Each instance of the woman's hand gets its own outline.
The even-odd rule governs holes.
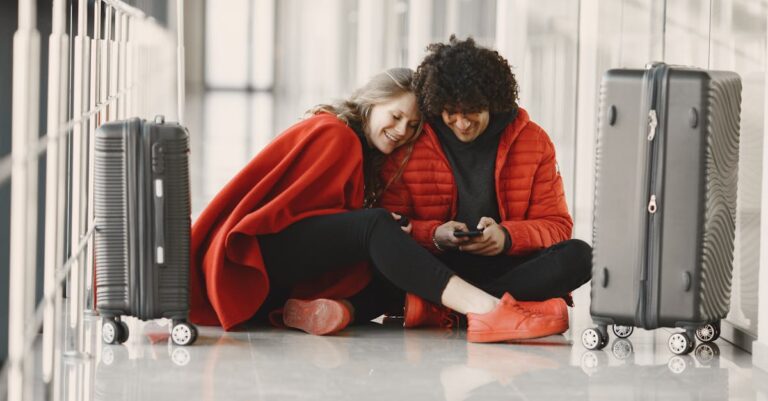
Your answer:
[[[504,249],[506,238],[506,234],[503,228],[493,219],[489,217],[482,217],[478,225],[477,229],[483,231],[483,235],[470,240],[468,244],[461,245],[459,248],[461,251],[484,256],[492,256],[500,254]]]
[[[401,223],[401,229],[406,233],[410,235],[412,230],[412,224],[409,220],[405,226],[404,225],[403,227]],[[392,216],[396,221],[401,222],[401,220],[404,217],[400,215],[395,213],[391,213]]]
[[[449,221],[437,227],[435,231],[433,240],[438,246],[444,250],[454,248],[456,248],[462,244],[468,243],[469,239],[464,237],[458,238],[454,235],[454,231],[469,231],[465,223],[454,221]]]

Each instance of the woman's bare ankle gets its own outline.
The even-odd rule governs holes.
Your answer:
[[[500,300],[485,292],[465,281],[457,276],[452,276],[445,288],[441,297],[442,304],[462,314],[472,313],[479,314],[484,314],[493,310]]]

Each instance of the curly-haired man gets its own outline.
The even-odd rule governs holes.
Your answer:
[[[459,276],[498,298],[507,291],[519,301],[550,301],[529,304],[538,306],[535,312],[553,315],[568,321],[566,302],[570,302],[570,292],[587,282],[591,275],[591,247],[581,240],[571,240],[572,221],[566,204],[562,182],[557,166],[554,145],[543,129],[529,119],[528,113],[517,105],[518,86],[509,64],[498,52],[478,46],[471,38],[461,41],[451,36],[449,43],[436,43],[428,46],[428,54],[418,68],[414,81],[419,106],[427,121],[422,135],[415,144],[405,169],[382,196],[382,206],[410,218],[414,240],[434,253]],[[443,311],[410,294],[406,298],[406,327],[440,322],[434,316]],[[385,183],[397,174],[398,161],[409,151],[405,150],[391,158],[383,171]],[[472,236],[468,236],[467,231],[480,231]],[[445,285],[438,282],[423,285]]]

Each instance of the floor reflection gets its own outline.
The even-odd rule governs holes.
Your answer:
[[[623,399],[642,400],[673,399],[705,400],[710,399],[729,399],[729,369],[720,367],[720,349],[716,343],[700,343],[691,355],[675,355],[669,352],[667,362],[662,364],[640,364],[635,362],[635,355],[632,342],[627,339],[615,339],[609,350],[597,351],[585,350],[581,358],[581,369],[588,378],[589,398],[598,398],[611,395],[619,396]],[[613,357],[613,365],[609,360],[609,355]]]
[[[666,333],[641,331],[633,335],[633,340],[616,338],[602,351],[588,351],[572,338],[580,330],[525,343],[467,344],[464,329],[444,329],[404,330],[399,321],[356,325],[335,336],[317,337],[296,331],[254,326],[224,333],[220,328],[201,327],[199,339],[192,347],[175,346],[169,337],[169,322],[165,320],[145,322],[127,318],[132,335],[124,345],[103,345],[100,340],[100,320],[87,319],[91,359],[62,359],[57,399],[69,401],[157,400],[361,400],[486,400],[490,399],[551,400],[576,400],[755,399],[757,385],[753,383],[750,356],[725,342],[699,344],[691,355],[677,356],[666,350]]]

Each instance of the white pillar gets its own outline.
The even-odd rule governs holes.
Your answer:
[[[497,51],[508,60],[520,84],[522,90],[526,80],[530,79],[524,68],[526,64],[527,47],[528,19],[529,0],[497,0],[496,29],[495,38]]]
[[[86,226],[87,179],[86,175],[87,161],[88,156],[87,147],[88,124],[81,120],[88,106],[88,85],[90,81],[88,70],[90,63],[88,48],[89,44],[86,31],[87,23],[87,0],[79,0],[78,9],[78,29],[74,41],[73,102],[73,119],[80,122],[75,124],[72,130],[72,164],[71,176],[72,180],[71,217],[71,256],[76,254]],[[73,265],[71,272],[69,284],[71,290],[69,324],[74,336],[74,344],[67,344],[74,347],[74,355],[82,355],[85,350],[85,343],[83,327],[85,268],[82,257],[77,257],[77,261]]]
[[[68,43],[64,28],[66,24],[66,6],[64,0],[54,0],[52,6],[52,32],[49,39],[48,88],[47,97],[47,135],[48,143],[46,157],[45,240],[44,267],[44,294],[54,292],[57,285],[55,277],[56,268],[60,265],[63,255],[58,252],[57,241],[63,241],[64,234],[63,223],[63,210],[58,209],[60,193],[58,180],[60,167],[64,164],[59,158],[60,151],[61,129],[66,120],[67,105],[68,57]],[[54,299],[44,295],[44,319],[42,352],[43,362],[43,379],[46,384],[51,382],[54,363],[54,337],[56,332]]]
[[[100,54],[102,50],[100,41],[101,17],[101,0],[96,0],[94,4],[93,19],[93,37],[89,38],[90,53],[89,62],[89,97],[88,108],[89,112],[94,111],[99,103],[99,92]],[[89,156],[87,168],[88,184],[87,219],[87,225],[86,230],[90,230],[94,220],[94,190],[95,129],[99,127],[98,114],[93,114],[88,119],[88,152]],[[92,250],[86,254],[85,269],[85,285],[84,312],[88,315],[95,315],[93,276],[93,239],[90,239],[88,249]]]
[[[597,103],[600,80],[600,71],[598,71],[598,21],[600,0],[582,0],[580,4],[579,41],[579,65],[577,111],[576,152],[575,197],[574,216],[574,237],[591,243],[592,237],[592,222],[594,194],[594,152],[597,111]]]
[[[357,46],[357,65],[356,88],[364,85],[371,77],[385,68],[384,53],[385,40],[384,36],[386,28],[385,23],[387,21],[386,14],[386,2],[379,0],[359,0],[358,5]]]
[[[184,46],[184,0],[177,0],[177,16],[176,20],[177,26],[177,37],[176,35],[177,46],[177,120],[179,124],[183,124],[184,116],[185,94],[185,86],[184,59],[185,55]]]
[[[768,239],[768,140],[763,140],[763,158],[761,208],[761,229],[760,236],[761,240],[759,270],[759,288],[758,292],[759,296],[758,309],[758,339],[754,342],[752,347],[753,355],[753,365],[763,370],[768,371],[768,242],[765,240]],[[765,83],[764,96],[768,100],[768,65],[764,65]],[[766,130],[768,127],[768,102],[765,102],[764,125],[764,139]]]
[[[600,74],[598,70],[598,20],[600,5],[600,0],[582,0],[580,4],[578,74],[577,110],[575,152],[576,158],[574,180],[574,193],[573,218],[574,222],[573,237],[584,240],[588,243],[592,243],[592,222],[594,199],[594,150],[596,126],[597,104],[597,95],[600,83]],[[584,285],[573,294],[577,305],[588,306],[590,301],[590,285]],[[589,307],[574,309],[578,314],[577,319],[589,319]]]
[[[119,90],[118,84],[119,39],[121,28],[121,12],[113,7],[109,8],[113,10],[114,20],[114,33],[108,37],[109,41],[109,63],[107,67],[109,74],[109,87],[108,96],[112,97],[116,96]],[[107,121],[113,121],[118,118],[117,109],[117,100],[113,98],[113,99],[109,101],[108,112],[108,117]]]
[[[7,399],[12,400],[24,400],[24,370],[25,330],[33,318],[29,311],[34,309],[34,284],[36,261],[37,190],[37,156],[36,145],[38,140],[40,39],[36,24],[36,2],[32,0],[19,0],[18,28],[14,36],[13,47],[12,126],[12,174],[11,199],[10,254],[8,360],[9,366]]]
[[[126,52],[127,20],[128,16],[125,12],[117,13],[118,19],[115,26],[118,31],[116,34],[117,42],[117,65],[115,66],[117,78],[116,94],[118,95],[115,101],[117,113],[117,119],[126,119],[125,111],[126,97],[125,92],[126,84],[125,86]]]
[[[420,64],[425,54],[426,46],[431,42],[432,16],[432,2],[424,0],[410,0],[409,5],[408,32],[408,66],[414,69]]]
[[[111,20],[113,11],[112,7],[105,3],[104,5],[105,9],[104,28],[103,35],[100,36],[99,73],[99,95],[98,102],[100,105],[106,102],[110,93],[110,78],[109,74],[111,62],[112,47],[111,42],[111,29],[112,25]],[[103,108],[99,115],[99,124],[108,121],[109,110]]]

